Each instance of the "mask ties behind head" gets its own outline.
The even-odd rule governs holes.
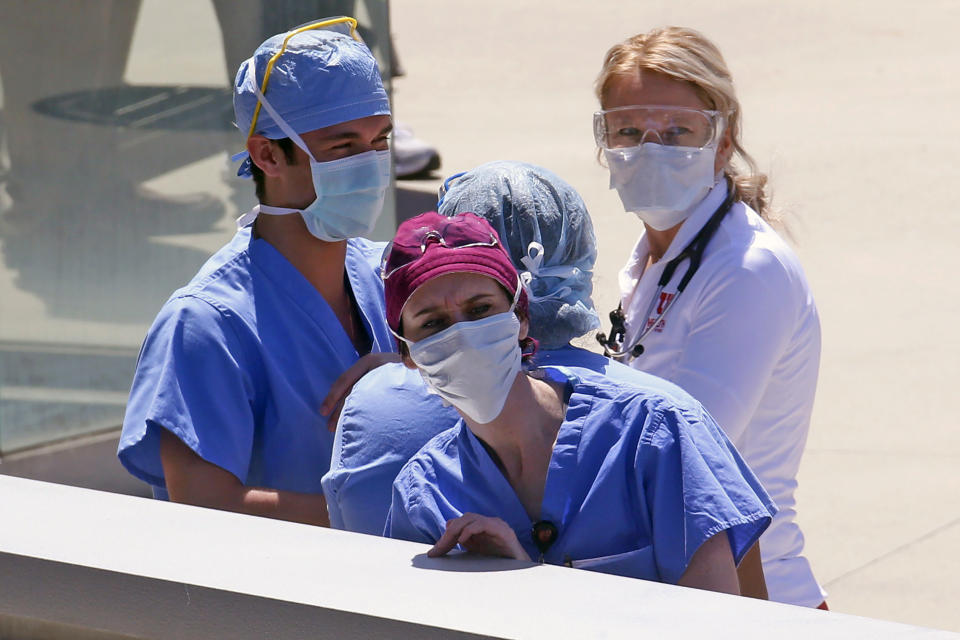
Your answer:
[[[300,137],[285,120],[272,106],[267,100],[259,87],[254,82],[254,91],[262,105],[267,111],[276,124],[280,127],[284,134],[306,153],[311,160],[317,162],[303,141]]]
[[[528,289],[528,296],[531,302],[535,302],[550,299],[564,299],[572,293],[572,287],[565,285],[541,295],[537,295],[532,292],[532,284],[534,279],[546,277],[562,278],[565,282],[572,278],[579,278],[582,272],[579,268],[564,265],[552,267],[542,267],[545,249],[541,243],[533,241],[528,244],[527,255],[523,256],[519,261],[528,269],[519,273],[522,284]]]
[[[257,218],[259,214],[278,215],[285,215],[295,213],[300,213],[301,209],[295,209],[269,206],[269,205],[258,204],[249,211],[240,216],[236,220],[237,228],[240,229],[252,223]]]
[[[302,149],[313,162],[317,162],[302,139],[273,107],[265,97],[258,85],[254,82],[253,89],[261,105],[267,112],[282,131],[289,138],[301,149]],[[249,166],[252,161],[249,157],[249,152],[245,150],[231,156],[231,161],[235,162],[245,157],[244,161],[238,170],[238,176],[251,177]]]
[[[544,249],[543,245],[535,241],[529,243],[527,251],[527,255],[521,258],[521,262],[527,269],[531,277],[539,275],[539,269],[542,264],[544,257]]]

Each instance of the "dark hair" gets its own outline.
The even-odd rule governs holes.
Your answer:
[[[263,172],[251,158],[251,164],[250,169],[255,185],[255,191],[258,201],[263,201],[265,193],[265,176]],[[286,159],[290,164],[295,163],[296,158],[293,141],[289,138],[283,138],[270,141],[276,143],[282,151]]]

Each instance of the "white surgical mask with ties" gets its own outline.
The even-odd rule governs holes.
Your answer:
[[[652,142],[646,142],[638,146],[603,150],[610,172],[610,187],[617,190],[626,211],[633,212],[645,223],[657,231],[669,229],[683,222],[716,183],[715,166],[715,148],[709,146],[701,148],[663,145]]]
[[[479,424],[489,423],[500,415],[515,379],[521,368],[522,353],[519,344],[520,321],[514,312],[515,300],[509,311],[474,321],[459,322],[438,333],[416,342],[396,336],[408,345],[410,355],[430,390]]]
[[[310,160],[310,167],[316,199],[305,208],[299,209],[258,205],[237,220],[238,229],[248,225],[261,213],[273,215],[300,214],[311,234],[324,241],[333,242],[355,237],[365,236],[372,231],[382,211],[385,195],[391,180],[391,156],[388,150],[373,150],[331,161],[317,162],[301,138],[272,107],[257,87],[256,91],[263,106],[288,137],[307,154]]]

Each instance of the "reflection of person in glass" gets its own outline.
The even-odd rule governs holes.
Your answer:
[[[671,26],[635,36],[609,49],[596,85],[601,107],[594,120],[596,140],[626,211],[637,214],[644,229],[620,277],[623,320],[623,344],[606,343],[631,366],[675,382],[703,403],[757,474],[780,508],[759,546],[770,600],[812,607],[822,605],[824,596],[803,553],[803,534],[794,519],[796,478],[809,427],[819,367],[820,326],[813,298],[796,255],[767,222],[771,209],[764,187],[766,182],[740,144],[741,113],[732,78],[718,49],[699,32]]]
[[[390,181],[388,138],[391,128],[389,104],[374,57],[356,36],[354,20],[320,21],[268,39],[238,70],[234,93],[235,119],[248,140],[239,174],[253,177],[260,204],[239,219],[236,237],[209,260],[191,282],[168,299],[144,342],[127,410],[119,450],[120,459],[130,471],[176,501],[317,524],[328,523],[320,479],[330,461],[332,436],[318,410],[333,381],[366,353],[371,361],[396,358],[386,322],[381,283],[377,270],[383,246],[358,238],[373,228]]]
[[[220,148],[223,133],[214,129],[159,132],[105,123],[94,118],[124,106],[117,103],[139,8],[137,0],[76,0],[38,3],[6,0],[0,4],[0,79],[3,85],[3,122],[10,167],[0,178],[0,190],[9,192],[9,208],[0,219],[4,263],[16,273],[16,287],[39,296],[51,317],[119,323],[147,323],[157,309],[156,288],[168,289],[189,276],[208,254],[197,249],[158,243],[152,239],[159,235],[209,232],[224,214],[223,204],[205,193],[168,199],[141,187],[142,182],[207,156]],[[68,111],[67,101],[78,117],[41,111],[37,104],[51,101]]]
[[[737,594],[739,589],[736,566],[769,523],[774,507],[754,476],[701,405],[680,390],[651,377],[645,386],[616,382],[589,369],[565,366],[524,370],[522,352],[530,353],[528,296],[515,269],[492,227],[484,219],[467,212],[448,218],[428,212],[401,224],[383,266],[388,321],[400,339],[404,363],[417,368],[433,391],[456,408],[461,422],[430,440],[398,473],[385,530],[389,536],[435,544],[428,555],[443,555],[456,546],[479,553],[560,564],[603,572]]]

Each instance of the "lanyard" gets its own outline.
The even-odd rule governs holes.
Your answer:
[[[642,354],[644,350],[642,342],[654,328],[658,326],[665,315],[681,295],[699,268],[707,245],[715,234],[722,220],[732,206],[735,194],[732,185],[728,185],[728,195],[707,222],[680,253],[667,263],[658,282],[658,287],[644,317],[644,322],[648,319],[664,289],[669,283],[681,263],[687,259],[689,264],[676,289],[676,293],[657,316],[655,320],[646,327],[631,345],[625,344],[626,330],[625,316],[620,302],[617,309],[609,313],[612,325],[609,339],[605,333],[597,333],[596,338],[604,348],[604,352],[607,357],[620,357],[629,356],[631,360]]]

